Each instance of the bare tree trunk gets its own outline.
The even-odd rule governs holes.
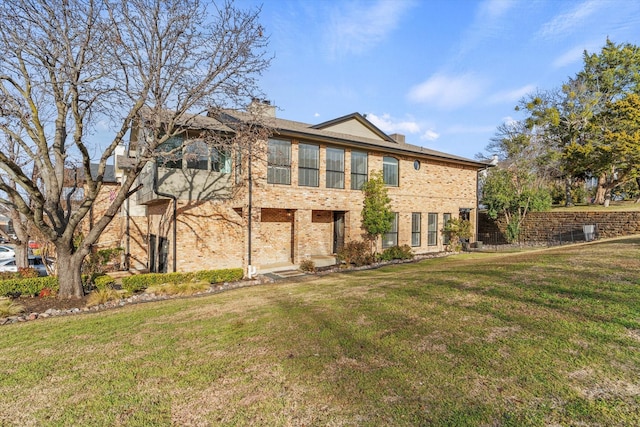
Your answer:
[[[57,264],[59,288],[59,297],[64,298],[80,298],[84,296],[84,290],[82,285],[81,272],[82,258],[79,253],[72,254],[70,250],[61,250],[60,246],[57,249]]]
[[[603,205],[605,207],[609,207],[610,205],[612,189],[608,186],[606,187],[605,188],[605,193]]]
[[[636,177],[636,179],[635,180],[638,187],[640,190],[640,177]],[[635,201],[635,203],[640,203],[640,195]]]
[[[572,197],[572,179],[570,176],[565,179],[565,206],[567,207],[572,206],[574,205]]]
[[[606,190],[605,191],[606,176],[607,175],[603,174],[599,176],[597,189],[595,197],[594,204],[604,204],[605,200],[605,196]]]
[[[21,242],[20,244],[16,244],[14,247],[16,263],[16,266],[24,268],[29,266],[28,261],[28,243]]]
[[[28,260],[28,244],[29,240],[28,225],[26,220],[15,208],[10,208],[8,214],[8,215],[12,222],[15,236],[10,237],[10,241],[14,246],[16,265],[19,268],[25,268],[29,267]]]
[[[28,258],[29,249],[28,245],[29,239],[29,235],[27,231],[26,221],[22,221],[19,213],[13,210],[10,215],[14,225],[14,231],[17,238],[10,241],[14,244],[15,257],[16,259],[16,267],[23,268],[29,267]]]

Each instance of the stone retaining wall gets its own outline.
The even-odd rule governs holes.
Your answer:
[[[595,225],[595,238],[606,238],[637,234],[640,234],[640,207],[638,211],[626,211],[606,212],[602,211],[582,212],[534,212],[528,214],[521,231],[521,241],[525,242],[564,241],[576,241],[585,240],[583,225]],[[494,222],[483,211],[479,216],[478,232],[480,241],[483,235],[497,237],[499,243],[505,243],[504,232],[506,225],[500,221]]]

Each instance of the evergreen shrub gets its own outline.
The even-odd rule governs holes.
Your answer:
[[[57,277],[51,276],[44,276],[46,277],[18,278],[0,280],[0,296],[13,296],[13,297],[21,295],[35,296],[39,294],[43,289],[47,288],[56,292],[59,290],[59,286]]]
[[[385,249],[379,257],[381,261],[402,260],[413,259],[414,255],[410,246],[406,245],[400,246],[395,246]]]
[[[362,266],[372,264],[374,261],[374,257],[371,251],[371,247],[369,243],[364,241],[351,241],[346,243],[343,247],[337,254],[337,259],[342,262],[348,265]]]

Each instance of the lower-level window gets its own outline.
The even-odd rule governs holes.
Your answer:
[[[448,222],[451,218],[451,213],[444,213],[443,216],[443,226],[446,226]],[[444,233],[443,236],[443,244],[448,245],[450,242],[449,235],[448,233]]]
[[[428,245],[433,246],[437,245],[437,237],[438,217],[438,213],[428,213]]]
[[[421,213],[412,213],[412,228],[411,245],[416,247],[421,245]]]
[[[382,247],[385,248],[393,247],[398,245],[398,213],[394,213],[394,217],[392,223],[391,230],[383,235],[382,243]]]

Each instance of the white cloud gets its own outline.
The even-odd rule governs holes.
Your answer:
[[[421,135],[420,139],[425,140],[432,141],[437,140],[440,136],[440,134],[436,132],[432,129],[429,129]]]
[[[498,92],[489,97],[489,103],[513,103],[518,101],[524,96],[535,91],[536,86],[529,84],[516,89],[505,91]]]
[[[407,98],[411,101],[419,103],[428,103],[445,110],[451,110],[471,103],[480,96],[483,91],[486,84],[484,79],[480,78],[473,74],[468,73],[463,75],[453,76],[449,76],[442,74],[435,74],[424,82],[417,85],[410,89]]]
[[[386,133],[416,134],[420,132],[420,125],[416,122],[409,119],[408,120],[396,119],[385,113],[380,116],[372,113],[367,113],[367,119],[377,127]]]
[[[99,131],[107,131],[111,129],[109,123],[105,120],[99,120],[96,124],[96,129]]]
[[[379,0],[375,2],[361,2],[357,1],[348,3],[339,2],[341,9],[336,9],[332,15],[326,34],[329,40],[327,44],[331,56],[337,56],[341,54],[362,53],[372,48],[386,38],[391,32],[397,28],[401,19],[407,10],[413,6],[414,2],[410,0]]]
[[[510,116],[506,116],[502,118],[503,122],[504,123],[509,126],[514,125],[518,122],[517,120]]]
[[[580,45],[572,48],[567,51],[555,59],[551,65],[555,68],[561,68],[575,63],[582,62],[583,54],[585,50],[592,53],[598,51],[602,44],[601,42],[594,42],[587,45]]]
[[[492,20],[499,19],[504,16],[509,9],[515,5],[515,2],[512,0],[488,0],[483,3],[479,6],[478,16],[483,19],[487,19]]]
[[[405,119],[398,119],[393,117],[389,114],[385,113],[379,116],[373,113],[367,113],[366,118],[382,131],[388,134],[399,133],[405,135],[418,135],[421,140],[433,141],[439,138],[440,134],[436,132],[433,128],[427,128],[425,131],[425,126],[417,121],[410,117]]]
[[[547,39],[561,36],[565,36],[577,29],[582,28],[586,19],[596,13],[602,6],[606,6],[606,3],[598,0],[588,0],[578,4],[571,11],[556,16],[550,21],[542,25],[536,36]]]
[[[508,31],[508,21],[506,21],[506,15],[517,3],[513,0],[486,0],[478,6],[473,21],[463,35],[461,39],[457,54],[458,59],[464,57],[466,54],[475,50],[477,46],[489,39],[504,37],[505,32]]]
[[[561,55],[554,60],[552,64],[553,68],[561,68],[574,63],[579,62],[582,58],[583,53],[585,48],[579,47],[574,47]]]

